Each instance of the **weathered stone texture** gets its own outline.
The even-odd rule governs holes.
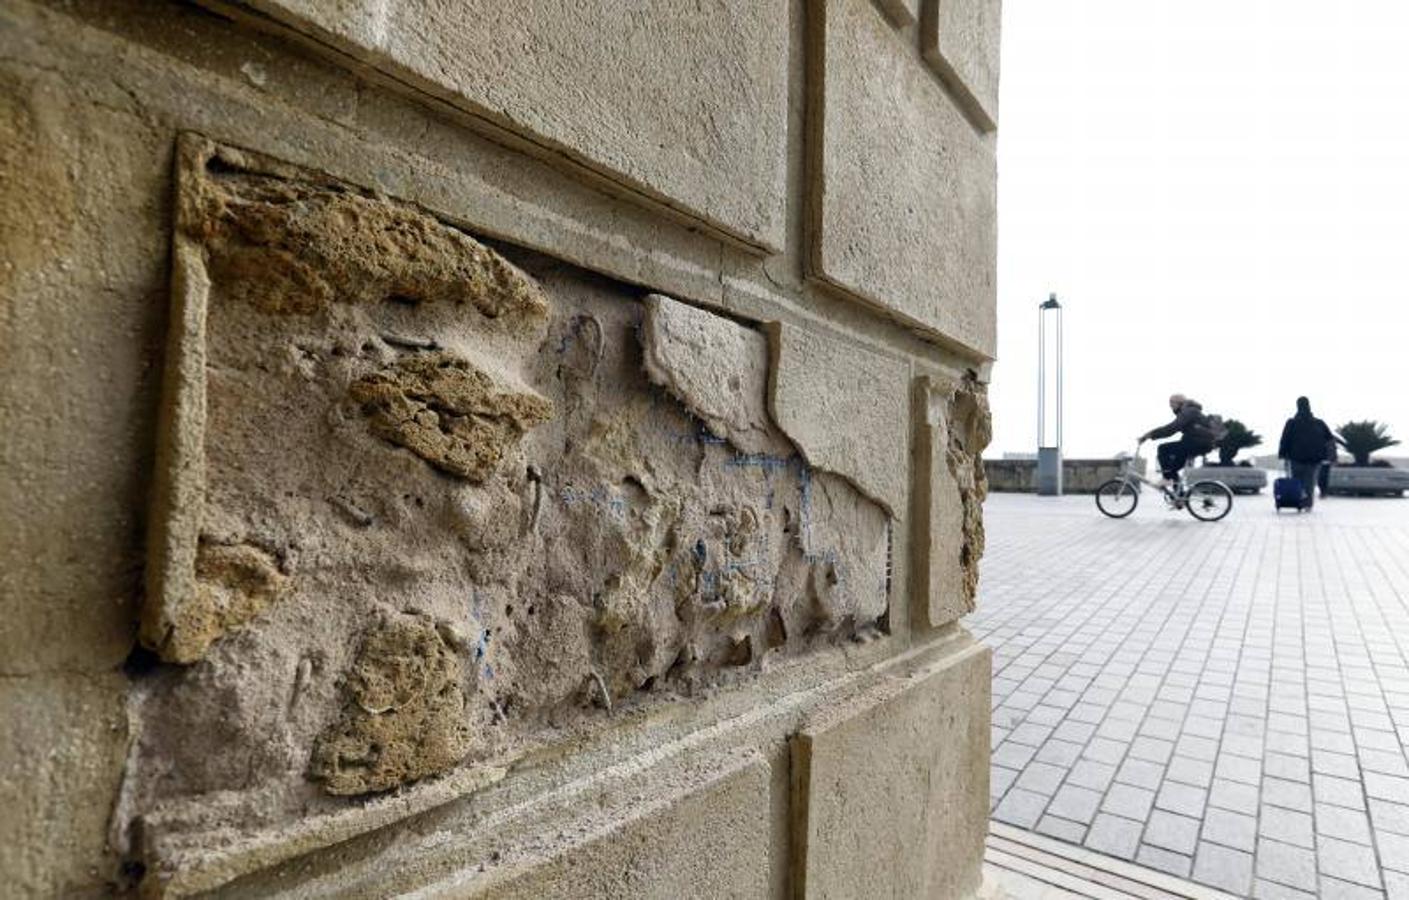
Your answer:
[[[458,648],[448,642],[428,617],[391,614],[368,633],[345,679],[346,704],[341,719],[322,735],[314,751],[311,773],[325,782],[330,794],[358,794],[385,790],[454,767],[472,747],[477,726],[468,719],[463,688],[463,667]]]
[[[995,130],[998,119],[998,101],[1001,0],[924,0],[921,31],[923,53],[978,125],[987,131]]]
[[[900,29],[913,25],[919,20],[921,0],[875,0],[876,4],[893,24]]]
[[[780,426],[813,465],[841,474],[896,514],[903,514],[908,493],[909,415],[907,399],[908,367],[901,362],[843,341],[779,322],[772,329],[774,364],[770,405]]]
[[[950,654],[943,663],[878,688],[843,707],[820,715],[793,738],[793,876],[797,896],[809,898],[894,897],[954,898],[972,896],[979,884],[987,815],[990,651],[971,643],[966,650]]]
[[[920,432],[917,459],[919,519],[916,532],[920,537],[922,575],[915,581],[931,627],[946,624],[975,609],[980,560],[984,549],[982,503],[988,490],[981,455],[992,435],[985,386],[969,375],[961,380],[929,378],[921,382],[918,401],[924,424]]]
[[[186,447],[197,457],[161,474],[186,501],[159,506],[154,569],[165,573],[149,596],[143,638],[171,661],[198,663],[146,682],[135,710],[142,733],[129,770],[127,815],[162,823],[147,847],[152,870],[170,878],[160,847],[189,847],[224,829],[284,828],[293,816],[335,815],[338,795],[382,792],[463,766],[498,766],[615,707],[759,671],[766,663],[879,632],[888,610],[891,525],[885,510],[825,464],[859,465],[859,458],[826,449],[811,466],[768,415],[769,345],[761,331],[656,295],[645,303],[572,270],[542,264],[538,276],[415,208],[189,137],[183,145],[176,255],[190,271],[176,281],[176,320],[196,323],[175,332],[166,447]],[[862,375],[892,386],[902,403],[904,380],[879,363],[864,363]],[[321,225],[294,234],[226,223],[287,223],[302,216]],[[191,563],[163,546],[194,546]],[[789,366],[807,348],[788,338]]]
[[[87,675],[69,673],[0,680],[0,760],[4,761],[0,798],[5,813],[0,818],[0,864],[6,897],[97,896],[116,874],[117,858],[107,844],[108,821],[121,778],[122,765],[128,734],[121,700],[127,686],[119,673]]]
[[[302,31],[311,31],[373,67],[528,138],[536,151],[562,154],[597,171],[616,183],[644,193],[752,243],[771,248],[782,246],[787,114],[788,4],[783,0],[627,3],[591,0],[566,15],[555,0],[437,2],[430,0],[257,0],[250,5]]]
[[[647,798],[625,818],[588,833],[560,848],[549,859],[519,863],[511,874],[434,885],[424,892],[427,897],[509,900],[571,900],[588,897],[624,897],[675,900],[679,898],[763,898],[771,895],[770,770],[756,755],[748,755],[705,778]]]
[[[815,21],[813,60],[819,94],[814,103],[810,266],[812,274],[914,325],[990,357],[995,353],[996,181],[993,143],[981,136],[869,0],[814,0],[809,10]]]

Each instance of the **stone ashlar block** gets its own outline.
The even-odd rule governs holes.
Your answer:
[[[985,131],[995,131],[998,120],[998,103],[1001,0],[925,0],[921,20],[922,52],[977,125]]]
[[[489,898],[496,900],[551,900],[592,897],[625,897],[673,900],[683,897],[764,898],[771,894],[770,768],[756,753],[750,752],[701,784],[688,783],[647,800],[630,816],[616,820],[535,865],[522,865],[508,877],[483,879],[426,890],[426,897]]]
[[[863,696],[806,725],[792,740],[793,875],[797,898],[912,897],[943,898],[972,896],[980,884],[984,837],[987,829],[990,651],[970,643],[932,667]]]
[[[771,325],[774,362],[770,402],[778,425],[797,444],[810,464],[844,476],[898,517],[904,516],[908,466],[907,364],[843,341],[782,322]]]
[[[526,139],[525,147],[584,166],[621,188],[653,199],[755,246],[776,250],[784,241],[789,5],[783,0],[626,3],[598,0],[566,6],[554,0],[522,0],[510,4],[488,0],[254,0],[248,5],[323,44],[331,44],[395,80],[445,101]]]
[[[920,17],[920,0],[875,0],[876,4],[896,28],[904,28],[916,24]]]
[[[809,275],[835,286],[913,326],[991,358],[996,349],[996,171],[993,144],[976,129],[899,34],[869,0],[814,0],[811,6],[812,32],[810,126]]]

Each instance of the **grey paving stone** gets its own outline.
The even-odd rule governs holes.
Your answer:
[[[1082,757],[1110,764],[1119,763],[1126,753],[1128,745],[1124,743],[1100,737],[1095,737],[1087,745]]]
[[[1319,869],[1323,875],[1374,888],[1380,887],[1380,879],[1374,851],[1370,847],[1329,837],[1320,837],[1317,841],[1317,857]]]
[[[1077,743],[1055,739],[1049,739],[1039,750],[1035,757],[1036,761],[1060,766],[1065,769],[1076,763],[1080,756],[1083,746]]]
[[[1409,806],[1371,797],[1368,802],[1371,819],[1376,831],[1386,831],[1400,834],[1409,835]]]
[[[1146,844],[1142,844],[1137,854],[1136,862],[1141,865],[1183,878],[1188,878],[1191,870],[1191,860],[1188,856]]]
[[[1209,841],[1251,853],[1255,848],[1257,829],[1257,819],[1253,816],[1213,807],[1209,807],[1205,812],[1201,835],[1202,840]]]
[[[1259,838],[1256,854],[1256,874],[1258,878],[1315,893],[1317,889],[1317,859],[1314,851],[1266,839]]]
[[[1146,737],[1138,737],[1130,744],[1129,755],[1132,759],[1141,760],[1161,764],[1167,763],[1173,753],[1174,745],[1172,741]]]
[[[1065,767],[1035,761],[1027,766],[1017,780],[1016,787],[1048,796],[1053,795],[1068,772]]]
[[[1309,753],[1309,746],[1307,737],[1303,735],[1290,734],[1283,732],[1269,730],[1264,741],[1265,750],[1306,757]]]
[[[1134,721],[1106,718],[1097,728],[1096,733],[1098,737],[1104,738],[1123,743],[1128,743],[1134,739],[1138,730],[1138,723]]]
[[[1103,796],[1097,791],[1066,783],[1053,797],[1048,810],[1051,814],[1082,823],[1089,823],[1094,817]]]
[[[1360,767],[1355,756],[1326,750],[1313,750],[1311,758],[1311,766],[1314,772],[1323,773],[1334,776],[1359,780],[1360,774]]]
[[[1372,843],[1370,821],[1366,812],[1359,810],[1325,804],[1318,802],[1315,807],[1315,826],[1317,833],[1362,844],[1368,845]],[[1405,856],[1405,864],[1409,866],[1409,856]],[[1405,848],[1409,852],[1409,840]],[[1387,831],[1384,836],[1389,836]]]
[[[1051,815],[1043,815],[1037,824],[1035,830],[1040,833],[1071,843],[1081,844],[1087,828],[1084,824],[1074,822]]]
[[[1309,813],[1312,809],[1312,793],[1309,785],[1268,777],[1263,779],[1260,794],[1265,803],[1289,809],[1297,810]]]
[[[1151,790],[1124,784],[1113,784],[1106,794],[1102,804],[1102,809],[1110,813],[1130,819],[1144,821],[1149,815],[1155,801],[1155,792]]]
[[[1365,810],[1365,802],[1360,781],[1334,777],[1318,773],[1314,778],[1312,784],[1315,802]]]
[[[1129,759],[1121,765],[1115,777],[1116,781],[1141,787],[1156,789],[1163,779],[1164,767],[1157,764],[1141,760]]]
[[[1202,788],[1166,780],[1158,792],[1155,804],[1157,808],[1196,818],[1202,817],[1207,801],[1207,791]]]
[[[1199,716],[1191,714],[1185,720],[1181,730],[1184,734],[1215,739],[1221,737],[1223,729],[1223,721],[1219,719],[1214,719],[1204,716]]]
[[[1366,796],[1402,804],[1409,804],[1409,779],[1401,778],[1368,771],[1363,773],[1363,780]]]
[[[1198,847],[1194,862],[1192,877],[1197,882],[1211,885],[1240,896],[1247,896],[1251,887],[1253,876],[1253,858],[1252,854],[1216,844],[1201,842]]]
[[[1254,785],[1260,784],[1262,776],[1262,765],[1260,759],[1224,754],[1220,754],[1215,765],[1215,773],[1218,778]]]
[[[1116,774],[1116,767],[1112,765],[1098,762],[1093,760],[1084,759],[1078,761],[1071,769],[1067,778],[1067,783],[1103,792],[1110,785]]]
[[[1259,836],[1308,849],[1314,849],[1315,841],[1312,816],[1306,813],[1273,806],[1263,805],[1257,825]]]
[[[1260,737],[1225,733],[1221,741],[1220,751],[1224,754],[1260,759],[1264,753],[1264,739]]]
[[[1103,812],[1095,817],[1084,838],[1084,845],[1093,850],[1120,858],[1129,860],[1135,857],[1144,823]]]
[[[1022,769],[1032,760],[1036,752],[1036,748],[1006,741],[993,750],[991,757],[992,764],[1015,769]]]
[[[1051,737],[1084,745],[1095,734],[1095,725],[1087,723],[1066,720],[1057,726]]]
[[[1212,782],[1214,767],[1212,762],[1181,756],[1176,754],[1170,761],[1165,774],[1165,778],[1171,781],[1207,788]]]
[[[1382,890],[1351,883],[1322,874],[1320,878],[1319,897],[1325,900],[1383,900],[1385,895]]]
[[[1216,759],[1218,752],[1218,741],[1193,735],[1185,734],[1176,742],[1175,755],[1206,762],[1211,762]]]
[[[1409,767],[1406,763],[1403,753],[1399,751],[1392,752],[1360,748],[1358,754],[1360,765],[1366,770],[1399,777],[1409,777]]]
[[[1139,728],[1139,735],[1143,737],[1149,737],[1171,742],[1176,741],[1181,737],[1181,733],[1179,723],[1170,720],[1154,718],[1147,718]]]
[[[1195,848],[1201,823],[1198,819],[1162,810],[1156,808],[1147,821],[1142,843],[1191,856]]]
[[[1047,796],[1016,788],[1007,792],[993,812],[993,817],[998,820],[1021,828],[1031,828],[1038,820],[1049,800]]]
[[[1316,900],[1317,894],[1300,890],[1260,878],[1255,878],[1254,882],[1253,895],[1258,900]]]
[[[1305,783],[1310,782],[1310,766],[1307,758],[1274,752],[1269,752],[1264,755],[1263,762],[1263,770],[1267,775],[1287,780]]]
[[[1378,831],[1374,838],[1374,843],[1378,850],[1378,857],[1384,869],[1409,874],[1409,836],[1397,834],[1386,831]],[[1355,843],[1369,844],[1369,839]]]

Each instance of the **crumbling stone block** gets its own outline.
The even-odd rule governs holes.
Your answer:
[[[473,745],[474,731],[467,712],[462,682],[464,675],[460,656],[427,616],[393,615],[366,635],[353,665],[345,677],[346,704],[340,719],[318,740],[310,771],[334,794],[358,794],[386,790],[454,767]]]
[[[345,811],[341,798],[503,767],[609,714],[757,672],[766,664],[871,635],[888,626],[891,515],[861,488],[867,452],[820,452],[811,463],[768,412],[773,364],[763,331],[658,295],[642,302],[634,291],[522,253],[519,262],[406,204],[192,136],[181,144],[170,382],[143,640],[171,662],[200,662],[151,680],[136,711],[142,737],[127,773],[125,814],[161,824],[155,864],[170,847],[186,853],[223,828],[255,829]],[[851,365],[898,401],[903,439],[904,368],[839,352],[821,364]],[[790,404],[801,351],[786,340],[783,404]],[[874,414],[851,393],[840,408]]]
[[[981,455],[991,438],[991,422],[985,386],[970,374],[959,380],[923,378],[917,393],[924,425],[920,431],[917,458],[920,475],[918,504],[923,513],[916,525],[920,539],[920,575],[916,585],[931,626],[943,625],[975,609],[980,560],[984,549],[982,504],[988,490]]]
[[[551,418],[552,404],[533,393],[498,385],[472,362],[444,351],[407,357],[380,371],[360,378],[351,385],[350,396],[363,405],[363,411],[370,416],[374,433],[406,448],[438,468],[472,481],[483,482],[503,458],[507,446],[516,442],[526,430]]]

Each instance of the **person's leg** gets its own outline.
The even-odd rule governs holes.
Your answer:
[[[1310,509],[1314,504],[1317,476],[1318,463],[1302,463],[1295,462],[1291,463],[1292,476],[1302,484],[1306,496],[1304,502],[1305,508]]]
[[[1321,497],[1326,498],[1328,491],[1329,477],[1332,463],[1326,462],[1321,464],[1318,470],[1317,479]]]
[[[1157,449],[1157,460],[1163,477],[1168,481],[1172,482],[1176,480],[1179,472],[1187,458],[1183,442],[1179,440],[1160,444]]]

